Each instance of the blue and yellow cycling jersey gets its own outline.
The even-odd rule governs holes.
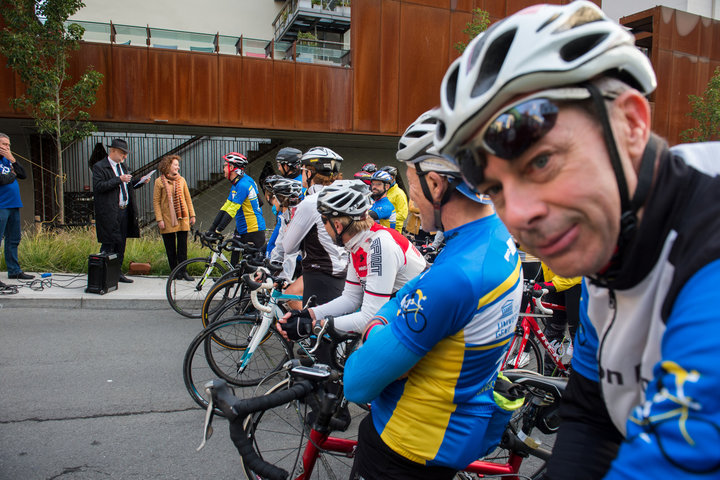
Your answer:
[[[249,233],[266,230],[265,223],[258,197],[258,189],[253,179],[247,175],[243,175],[232,187],[227,200],[221,209],[236,219],[236,232],[239,234]]]
[[[462,468],[483,455],[485,429],[497,408],[493,398],[494,383],[517,322],[522,292],[522,276],[519,255],[507,230],[496,215],[494,214],[446,232],[446,246],[429,270],[407,283],[377,314],[389,322],[380,333],[391,331],[393,340],[417,360],[402,368],[409,368],[407,378],[393,380],[406,372],[384,379],[384,373],[373,371],[372,363],[380,363],[383,371],[392,370],[397,363],[392,345],[374,341],[384,335],[370,336],[365,344],[349,358],[345,368],[346,396],[355,402],[372,389],[382,389],[372,402],[373,423],[384,443],[397,453],[417,463]]]
[[[370,209],[370,210],[375,212],[378,216],[378,223],[383,226],[394,229],[396,228],[396,213],[394,205],[390,201],[387,196],[385,196],[374,202]]]

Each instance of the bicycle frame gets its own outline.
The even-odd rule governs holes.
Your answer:
[[[201,276],[195,288],[199,291],[201,291],[205,283],[209,277],[216,264],[219,259],[231,270],[234,268],[230,261],[225,256],[222,251],[215,251],[213,248],[211,259],[205,271]]]
[[[552,315],[553,309],[565,310],[565,306],[544,302],[539,299],[532,297],[525,313],[521,318],[515,333],[523,332],[518,349],[518,357],[512,360],[511,368],[517,368],[520,356],[524,350],[531,331],[539,341],[544,350],[548,353],[553,362],[562,373],[567,375],[567,368],[563,363],[561,357],[550,344],[539,325],[536,318],[547,318]],[[503,362],[504,368],[506,368],[511,352],[515,351],[514,346],[515,339],[514,338]],[[535,314],[531,313],[531,309],[542,313]],[[531,305],[535,306],[534,310]]]
[[[311,477],[316,461],[321,450],[344,454],[349,458],[353,458],[357,447],[357,440],[346,439],[333,437],[328,434],[312,429],[302,457],[303,465],[303,472],[296,476],[294,480],[305,480]],[[482,475],[502,475],[511,480],[518,480],[517,474],[523,460],[521,456],[511,450],[507,463],[497,463],[480,460],[474,461],[462,471]]]
[[[249,344],[241,358],[238,368],[238,374],[243,373],[255,351],[265,337],[274,320],[279,317],[280,310],[278,306],[278,301],[293,300],[298,300],[302,301],[302,296],[283,294],[283,292],[274,288],[272,280],[268,278],[259,288],[252,291],[250,295],[253,305],[258,311],[262,312],[262,318],[259,324],[254,325],[251,330],[248,338]],[[262,289],[270,290],[270,299],[267,305],[263,305],[258,299],[258,291]]]

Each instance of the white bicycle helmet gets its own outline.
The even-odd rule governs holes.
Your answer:
[[[371,206],[370,192],[367,186],[364,182],[357,180],[337,180],[330,185],[325,187],[318,195],[317,202],[317,209],[320,214],[330,217],[348,216],[353,220],[362,220]]]
[[[314,168],[316,172],[325,175],[331,175],[339,172],[341,163],[344,159],[331,149],[326,147],[313,147],[304,154],[302,155],[301,160],[302,165]]]
[[[551,88],[579,84],[605,74],[615,76],[647,95],[656,88],[656,78],[649,60],[634,44],[634,37],[623,27],[607,18],[595,4],[587,1],[575,1],[565,6],[545,5],[531,6],[495,24],[472,40],[461,57],[450,66],[444,77],[441,87],[441,111],[434,142],[440,153],[452,155],[504,105],[517,96]]]
[[[464,195],[477,202],[487,204],[492,203],[486,195],[479,195],[472,191],[469,187],[461,181],[462,177],[460,169],[456,163],[440,155],[433,143],[438,120],[439,109],[432,109],[420,115],[405,131],[399,141],[396,156],[398,161],[414,165],[421,173],[434,172],[451,178],[456,189]]]

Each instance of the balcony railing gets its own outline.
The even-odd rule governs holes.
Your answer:
[[[351,13],[350,0],[287,0],[273,22],[274,34],[274,38],[278,40],[282,39],[293,24],[297,21],[299,17],[317,17],[321,22],[323,26],[336,22],[346,24],[349,29]]]
[[[350,62],[350,51],[342,43],[317,40],[293,42],[284,42],[251,38],[242,36],[233,36],[162,29],[158,28],[84,21],[68,21],[67,23],[77,23],[85,28],[83,41],[120,45],[143,46],[148,47],[244,56],[277,60],[285,60],[343,66],[348,66]]]

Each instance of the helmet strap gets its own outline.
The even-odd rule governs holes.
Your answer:
[[[442,206],[448,201],[454,188],[447,188],[442,197],[439,201],[435,201],[431,193],[425,177],[428,172],[424,172],[418,162],[415,167],[423,194],[428,201],[433,205],[435,229],[440,231],[444,231],[444,228],[442,224],[441,211]]]
[[[350,222],[343,230],[344,231],[340,233],[339,234],[334,225],[333,218],[330,218],[329,221],[331,228],[333,231],[335,235],[335,244],[340,247],[344,247],[345,246],[344,242],[342,238],[342,233],[348,229],[354,222],[354,221],[351,217]]]
[[[638,174],[638,182],[631,200],[629,196],[629,191],[614,137],[610,124],[609,118],[604,98],[598,87],[590,83],[584,85],[589,91],[596,110],[599,116],[611,164],[615,173],[621,200],[621,208],[620,229],[616,251],[613,255],[608,269],[601,275],[606,282],[613,276],[612,271],[617,273],[624,249],[633,239],[637,230],[638,224],[637,212],[644,204],[651,189],[654,170],[655,161],[660,143],[659,139],[651,135],[642,157]]]

